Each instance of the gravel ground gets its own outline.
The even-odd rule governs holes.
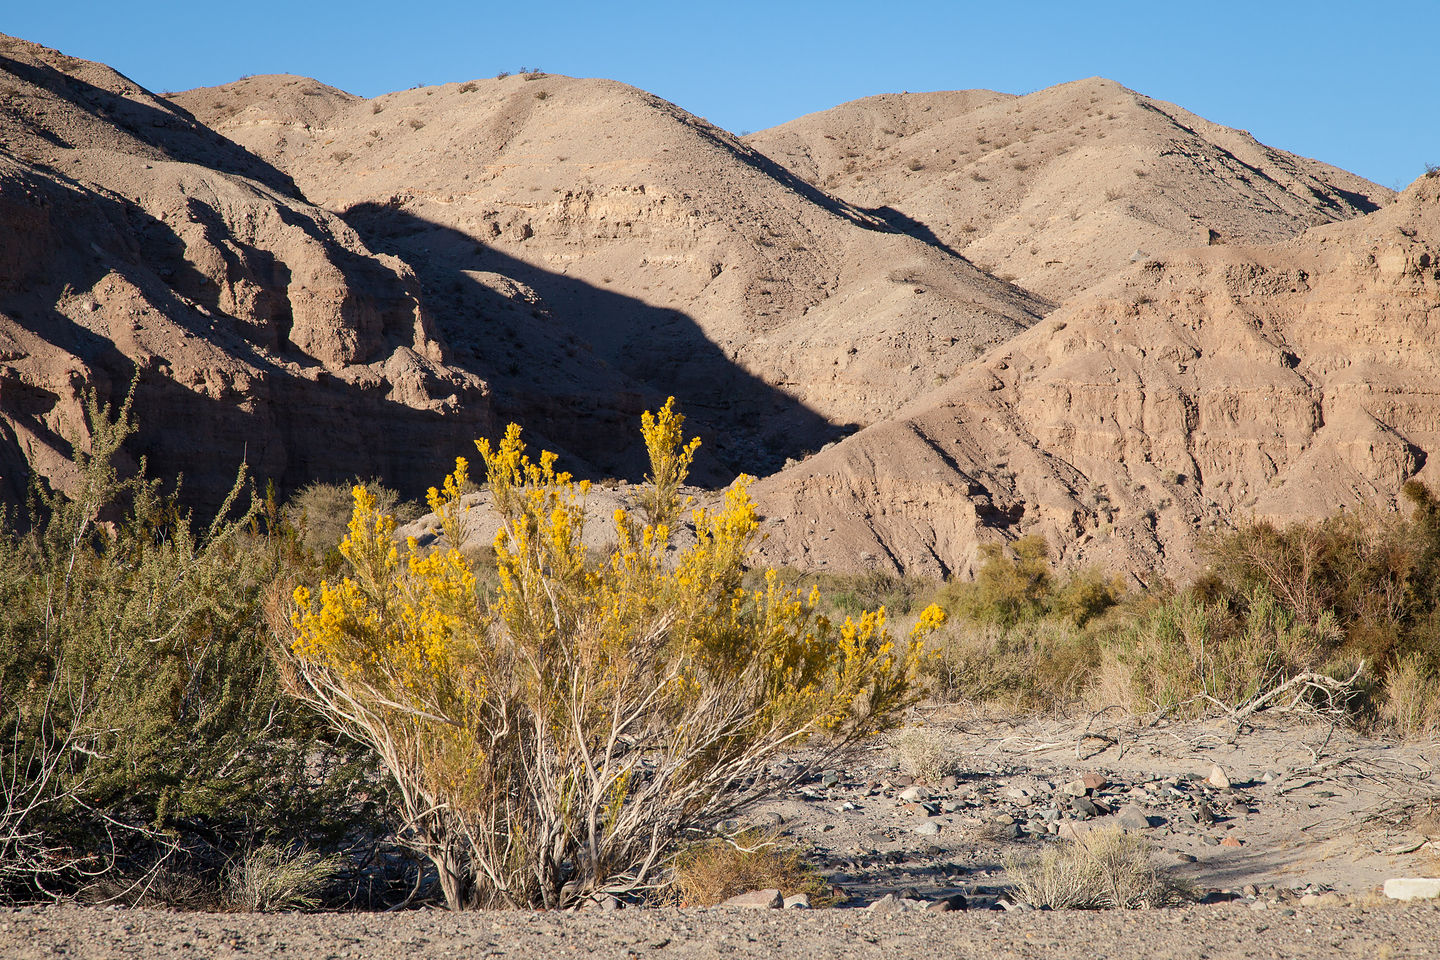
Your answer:
[[[1236,904],[1132,912],[914,913],[883,915],[856,910],[762,911],[717,908],[630,910],[608,915],[508,912],[453,914],[430,910],[391,914],[203,914],[61,906],[0,910],[0,957],[15,960],[61,956],[84,958],[156,957],[371,958],[378,960],[502,957],[762,957],[819,958],[942,956],[1001,958],[1085,957],[1091,960],[1282,957],[1391,958],[1440,956],[1440,905],[1428,904],[1303,909],[1260,913]]]

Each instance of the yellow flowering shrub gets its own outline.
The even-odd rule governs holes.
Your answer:
[[[730,813],[770,787],[765,760],[779,748],[816,734],[836,750],[892,723],[907,702],[923,636],[944,620],[938,609],[924,613],[912,636],[897,640],[887,632],[884,609],[836,624],[817,613],[818,594],[787,589],[772,570],[753,592],[740,586],[745,560],[757,536],[758,518],[743,476],[728,489],[717,508],[690,510],[693,544],[672,546],[687,505],[678,494],[700,441],[682,442],[683,419],[671,401],[642,425],[653,468],[638,518],[621,509],[611,517],[613,545],[597,556],[585,543],[587,485],[556,469],[553,453],[531,461],[514,424],[497,444],[477,442],[500,526],[493,544],[500,587],[486,598],[458,549],[468,466],[464,459],[429,499],[446,535],[435,550],[395,542],[394,520],[377,513],[373,496],[356,487],[354,513],[341,551],[350,568],[342,581],[295,591],[294,688],[343,731],[374,747],[394,779],[409,841],[435,862],[449,906],[566,906],[605,892],[627,892],[663,884],[680,837]]]

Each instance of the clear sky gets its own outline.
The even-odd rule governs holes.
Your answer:
[[[563,74],[612,78],[642,87],[735,132],[757,130],[858,97],[888,92],[983,87],[1017,94],[1096,74],[1228,125],[1243,128],[1268,144],[1326,161],[1391,187],[1405,185],[1440,160],[1440,0],[1248,0],[1086,2],[1082,0],[961,0],[638,2],[623,0],[483,0],[398,3],[372,0],[250,0],[238,4],[206,0],[2,0],[0,30],[86,58],[105,62],[156,92],[222,83],[246,74],[296,72],[368,97],[410,86],[480,78],[525,66]]]

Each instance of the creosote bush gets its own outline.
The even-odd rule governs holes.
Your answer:
[[[756,590],[742,588],[743,565],[759,524],[743,476],[726,492],[718,510],[694,509],[695,543],[672,554],[669,537],[686,506],[678,496],[698,441],[681,444],[683,420],[671,403],[642,419],[653,489],[640,519],[618,510],[612,518],[616,546],[597,558],[583,546],[587,484],[556,470],[553,453],[530,460],[514,424],[499,443],[477,442],[501,525],[494,546],[499,585],[492,597],[479,597],[474,572],[457,551],[394,542],[394,519],[377,512],[374,495],[357,486],[348,535],[340,547],[349,571],[343,579],[295,591],[292,689],[344,733],[373,748],[391,777],[406,840],[434,863],[449,907],[567,906],[598,894],[631,892],[665,885],[679,838],[734,810],[770,787],[764,762],[777,749],[815,735],[834,750],[892,724],[911,696],[921,636],[941,615],[931,611],[908,641],[891,638],[883,610],[836,622],[818,613],[819,595],[786,588],[773,571]],[[463,460],[429,499],[451,543],[457,543],[468,464]]]
[[[77,444],[78,481],[66,495],[39,492],[25,531],[0,524],[0,898],[51,898],[81,892],[132,902],[171,888],[187,902],[234,847],[284,835],[331,842],[350,827],[352,779],[365,771],[325,742],[326,727],[280,692],[262,612],[262,591],[285,561],[286,539],[266,531],[275,524],[273,505],[256,501],[239,480],[213,522],[201,527],[145,474],[123,479],[113,461],[134,429],[130,397],[117,409],[103,405],[87,397],[89,449]]]

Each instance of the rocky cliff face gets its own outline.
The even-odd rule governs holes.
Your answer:
[[[835,568],[865,566],[943,573],[970,569],[978,542],[1039,532],[1067,564],[1096,563],[1146,578],[1187,576],[1195,570],[1197,537],[1234,518],[1313,519],[1343,507],[1392,506],[1404,480],[1440,481],[1434,458],[1440,442],[1440,177],[1421,178],[1392,205],[1363,219],[1315,228],[1295,240],[1264,247],[1208,247],[1146,260],[988,354],[950,383],[901,413],[756,486],[772,534],[764,549],[769,560]]]
[[[383,472],[393,481],[409,480],[415,462],[444,463],[490,420],[482,380],[450,365],[412,271],[397,258],[374,255],[343,221],[304,202],[289,178],[108,69],[14,39],[0,39],[0,281],[0,456],[7,499],[22,497],[32,470],[62,489],[69,482],[73,444],[86,444],[82,399],[87,388],[114,399],[138,373],[139,452],[146,453],[165,474],[185,473],[184,492],[193,503],[214,504],[244,460],[260,475],[289,485],[317,477]]]

